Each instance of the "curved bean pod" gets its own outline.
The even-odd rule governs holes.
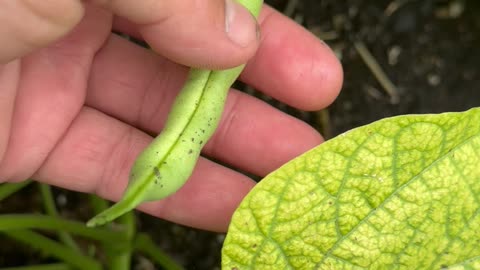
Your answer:
[[[163,130],[137,158],[131,170],[128,186],[121,200],[110,208],[99,214],[86,223],[89,227],[102,225],[113,220],[144,202],[162,199],[174,193],[183,186],[191,174],[203,147],[210,138],[216,129],[222,114],[228,90],[244,68],[244,65],[230,69],[217,71],[195,69],[191,69],[186,82],[176,99]],[[236,0],[243,5],[257,18],[262,5],[263,0]]]

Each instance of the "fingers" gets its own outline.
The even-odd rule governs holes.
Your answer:
[[[343,80],[343,71],[340,63],[334,54],[324,43],[293,21],[265,4],[259,18],[262,35],[261,45],[255,55],[249,62],[241,77],[242,80],[269,95],[291,106],[304,110],[319,110],[331,104],[338,94],[341,88]],[[114,21],[114,26],[117,31],[123,32],[139,38],[138,28],[127,20],[116,17]]]
[[[243,7],[234,0],[212,0],[208,1],[166,0],[161,1],[153,0],[144,0],[140,1],[122,0],[113,1],[103,0],[94,0],[92,1],[110,9],[118,16],[123,17],[136,24],[142,36],[155,51],[175,62],[190,66],[214,69],[232,67],[245,63],[254,53],[259,44],[256,22],[252,15]]]
[[[216,132],[204,148],[203,153],[236,168],[262,177],[276,169],[288,161],[323,142],[322,138],[314,129],[303,122],[272,107],[264,102],[253,97],[237,91],[230,91],[221,122]]]
[[[0,48],[0,63],[6,63],[14,59],[22,56],[38,48],[43,47],[65,35],[79,22],[83,15],[83,7],[80,0],[62,1],[64,0],[37,1],[35,0],[18,0],[14,1],[0,1],[0,38],[2,41]]]
[[[126,124],[93,109],[84,108],[72,124],[67,132],[38,172],[34,175],[35,179],[54,185],[88,193],[95,192],[105,198],[112,200],[118,200],[126,187],[130,167],[138,153],[145,148],[152,138]],[[181,224],[214,231],[225,231],[229,222],[231,215],[241,200],[253,186],[254,182],[244,176],[205,159],[201,159],[198,163],[193,175],[182,189],[173,196],[161,201],[142,205],[141,209],[156,216]]]
[[[154,55],[150,52],[112,35],[102,50],[98,52],[92,68],[92,75],[86,102],[89,105],[152,134],[156,134],[161,130],[176,94],[179,90],[186,74],[186,69],[175,65]],[[216,158],[231,164],[236,167],[258,175],[264,175],[290,159],[321,142],[321,137],[310,127],[296,119],[289,116],[254,98],[238,92],[231,92],[229,96],[220,126],[216,134],[205,148],[205,153]]]
[[[80,24],[68,35],[51,46],[30,54],[21,60],[21,66],[17,85],[10,85],[16,89],[16,93],[8,146],[0,163],[0,179],[8,181],[19,181],[28,178],[38,169],[70,124],[83,105],[86,92],[86,83],[93,56],[110,32],[111,19],[103,9],[95,8],[89,8],[88,14]],[[1,122],[2,129],[5,124]]]
[[[7,144],[10,138],[12,115],[13,117],[13,108],[16,95],[18,87],[20,76],[20,61],[14,61],[4,65],[0,65],[0,134],[0,165],[2,161],[7,148]],[[0,177],[0,183],[2,180]]]
[[[144,49],[113,34],[97,54],[93,63],[86,100],[86,104],[109,114],[125,122],[138,127],[150,133],[158,133],[169,112],[171,104],[186,78],[188,69],[165,59],[148,50]]]
[[[138,25],[141,33],[155,51],[174,61],[185,65],[215,69],[231,67],[245,63],[254,53],[259,43],[256,22],[252,15],[239,4],[232,0],[196,1],[178,1],[172,0],[166,1],[146,0],[138,1],[122,0],[118,1],[98,0],[90,1],[102,5],[114,12],[117,16],[122,16]],[[46,1],[20,0],[22,1],[0,1],[0,36],[4,41],[0,50],[0,63],[5,63],[22,56],[38,48],[43,47],[68,33],[81,19],[84,13],[84,8],[81,0],[67,1],[56,0]]]
[[[320,109],[329,104],[338,93],[342,79],[342,70],[333,53],[303,29],[288,19],[266,8],[261,17],[263,32],[270,33],[264,37],[265,47],[256,55],[243,78],[272,96],[304,109]],[[110,80],[106,81],[96,76],[92,77],[87,100],[88,104],[151,133],[156,134],[160,131],[174,97],[181,87],[181,81],[185,78],[186,70],[123,41],[112,37],[102,51],[97,54],[97,60],[94,64],[93,74],[99,72]],[[321,142],[320,136],[305,124],[277,112],[268,106],[249,97],[242,97],[237,93],[233,93],[228,101],[224,118],[217,134],[205,148],[205,153],[228,162],[247,171],[261,175],[274,169],[284,162]],[[285,42],[283,47],[269,40],[277,41],[276,32],[283,33],[280,28],[287,28],[290,36],[304,43],[293,43]],[[301,79],[288,73],[290,67],[289,63],[295,63],[291,72],[303,73]],[[271,71],[267,76],[260,71],[263,67]],[[270,133],[272,130],[279,131],[272,140]],[[277,55],[273,53],[269,53],[269,49],[282,52]],[[285,58],[277,57],[285,51]],[[331,67],[323,63],[322,59],[331,64]],[[252,133],[258,135],[254,140]],[[296,129],[284,128],[290,126]],[[314,54],[315,61],[311,62]],[[245,156],[246,151],[251,154]]]
[[[283,15],[270,8],[265,7],[259,19],[262,31],[262,41],[255,57],[250,61],[241,77],[244,81],[281,101],[299,109],[308,110],[316,110],[326,107],[337,97],[343,82],[343,73],[341,65],[330,49],[317,38]]]

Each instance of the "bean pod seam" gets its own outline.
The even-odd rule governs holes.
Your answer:
[[[243,65],[231,69],[215,71],[192,68],[185,84],[176,99],[169,114],[167,121],[163,130],[137,158],[130,172],[129,183],[122,199],[110,208],[99,214],[87,222],[87,226],[98,226],[109,222],[147,201],[160,200],[174,193],[183,186],[192,173],[203,147],[213,134],[217,127],[222,114],[228,90],[244,68]],[[263,0],[238,0],[237,2],[243,5],[256,17],[258,16]]]

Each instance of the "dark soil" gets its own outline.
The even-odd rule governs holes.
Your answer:
[[[480,105],[480,90],[476,89],[480,82],[480,50],[480,2],[476,0],[395,0],[350,0],[346,1],[326,0],[299,0],[292,15],[313,32],[324,39],[340,57],[344,67],[345,79],[343,90],[335,103],[323,112],[302,112],[274,102],[271,103],[308,122],[331,137],[348,130],[388,116],[415,113],[435,113],[449,111],[460,111]],[[149,232],[160,247],[188,269],[219,269],[223,235],[191,229],[140,214],[140,230]],[[39,254],[14,243],[0,235],[0,266],[5,266],[49,261]],[[398,99],[392,101],[392,96],[385,91],[367,67],[354,46],[354,42],[363,42],[395,86]],[[0,203],[0,212],[41,211],[40,197],[33,187]],[[81,195],[57,190],[57,196],[66,196],[68,202],[60,209],[70,217],[83,217],[86,211]],[[265,1],[283,12],[293,1],[287,0]],[[141,258],[136,258],[136,264],[140,265]],[[78,213],[71,211],[77,209]]]
[[[363,1],[307,0],[305,4],[306,26],[322,33],[333,33],[339,35],[328,42],[341,56],[345,74],[344,87],[338,99],[330,108],[330,129],[334,135],[364,124],[392,115],[419,113],[436,113],[448,111],[460,111],[480,105],[480,70],[478,66],[480,59],[480,2],[475,0],[459,1],[442,1],[436,0],[402,1],[378,0]],[[359,56],[352,43],[357,41],[363,41],[374,57],[397,87],[399,100],[392,105],[391,99],[379,84]],[[404,3],[393,10],[395,3]]]

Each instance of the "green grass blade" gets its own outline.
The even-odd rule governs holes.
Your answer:
[[[43,253],[48,254],[57,258],[79,269],[100,270],[102,269],[101,265],[96,261],[88,257],[82,255],[40,234],[29,230],[14,230],[10,231],[4,231],[3,233],[12,238],[16,240],[24,243],[29,246],[42,251]]]
[[[43,200],[44,208],[47,214],[53,217],[59,217],[59,215],[54,201],[53,196],[51,189],[49,185],[39,183],[39,188],[42,195]],[[81,253],[81,249],[80,249],[75,241],[70,234],[69,234],[64,231],[58,231],[58,235],[61,242],[65,244],[65,245],[78,252]]]
[[[0,215],[0,231],[7,231],[21,229],[38,229],[61,230],[68,232],[94,240],[105,242],[115,243],[128,241],[123,232],[103,229],[99,228],[88,228],[83,223],[59,218],[33,214],[9,214],[7,215]]]
[[[25,187],[32,182],[31,180],[28,180],[17,183],[6,183],[0,184],[0,201],[7,198],[8,197],[21,189]]]
[[[166,254],[158,248],[148,235],[144,234],[140,234],[136,237],[134,245],[136,251],[137,250],[148,256],[151,259],[159,266],[163,267],[164,269],[171,270],[181,270],[185,269],[173,260]]]
[[[29,266],[10,267],[6,268],[0,268],[0,270],[74,270],[74,268],[67,264],[63,263],[56,263],[54,264],[35,265]]]

